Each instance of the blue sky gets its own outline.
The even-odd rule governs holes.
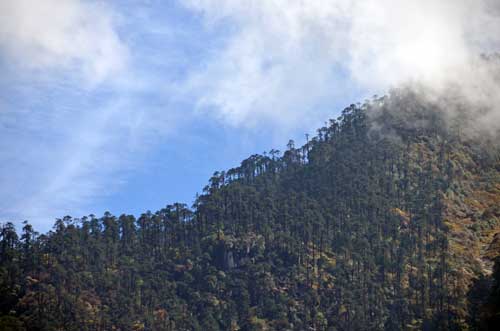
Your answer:
[[[55,218],[69,215],[80,217],[91,213],[99,215],[108,210],[115,214],[154,211],[176,201],[190,204],[214,171],[234,167],[247,156],[274,148],[283,149],[290,137],[301,143],[305,133],[311,133],[329,118],[335,117],[344,106],[375,94],[383,94],[391,87],[412,79],[440,80],[444,67],[464,62],[472,50],[469,36],[476,36],[479,23],[487,24],[492,31],[498,31],[498,11],[491,11],[490,1],[465,1],[460,5],[448,0],[436,5],[431,0],[410,1],[408,6],[392,0],[375,1],[320,0],[314,1],[173,0],[163,1],[7,0],[0,4],[0,195],[0,220],[19,223],[28,218],[40,232],[50,229]],[[483,37],[473,42],[481,47],[497,42]],[[465,19],[465,13],[473,13],[475,20]]]

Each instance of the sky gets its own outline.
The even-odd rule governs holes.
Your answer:
[[[101,215],[106,211],[138,215],[148,210],[155,211],[173,202],[192,203],[213,172],[236,166],[249,155],[275,149],[283,150],[289,138],[303,143],[305,133],[312,133],[330,118],[336,118],[344,107],[411,81],[421,81],[438,90],[456,76],[478,54],[498,50],[500,38],[499,6],[495,0],[376,0],[146,0],[124,1],[70,0],[2,0],[0,4],[0,222],[11,221],[18,224],[27,219],[41,232],[50,230],[55,219],[65,216]]]

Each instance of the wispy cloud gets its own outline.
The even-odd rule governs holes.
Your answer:
[[[122,183],[125,172],[137,166],[135,159],[142,155],[151,136],[151,131],[158,130],[172,116],[161,113],[158,106],[140,104],[151,86],[146,73],[139,79],[135,78],[130,47],[120,35],[118,11],[99,2],[74,0],[62,1],[1,1],[0,8],[3,17],[0,23],[0,65],[4,74],[0,80],[0,159],[2,163],[0,170],[0,217],[14,220],[29,219],[39,228],[44,229],[51,225],[53,218],[67,214],[79,215],[92,210],[92,205],[99,199],[114,192]],[[154,122],[149,120],[159,114],[163,116]]]
[[[0,22],[0,45],[3,54],[10,64],[17,65],[24,69],[37,70],[44,74],[47,70],[63,72],[70,70],[86,79],[88,83],[94,84],[121,70],[125,65],[127,57],[127,48],[120,39],[114,27],[115,13],[101,2],[93,1],[69,0],[64,1],[50,0],[35,1],[25,0],[7,1],[0,2],[0,11],[2,15]]]
[[[78,215],[88,212],[102,196],[112,194],[125,184],[128,171],[145,167],[142,160],[160,141],[173,132],[189,135],[203,127],[202,120],[245,130],[241,133],[251,141],[263,126],[287,137],[291,129],[309,130],[325,119],[338,104],[356,101],[360,96],[385,93],[389,88],[412,81],[423,82],[434,91],[444,90],[450,81],[464,81],[460,86],[472,103],[493,100],[498,87],[487,68],[463,69],[483,52],[498,50],[500,46],[500,6],[496,0],[314,0],[193,0],[132,2],[119,6],[112,2],[73,0],[8,0],[0,2],[0,157],[0,218],[18,219],[29,218],[44,230],[51,224],[51,218],[67,214]],[[479,118],[482,123],[500,123],[497,113]],[[201,122],[188,129],[182,125],[191,120]]]

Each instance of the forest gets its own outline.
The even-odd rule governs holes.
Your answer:
[[[500,155],[496,139],[486,135],[469,137],[464,132],[467,122],[467,115],[449,120],[437,106],[421,100],[410,91],[396,90],[387,95],[347,107],[337,119],[331,119],[300,147],[290,140],[284,152],[274,150],[247,158],[239,167],[214,173],[193,205],[173,203],[156,212],[148,211],[139,216],[103,214],[76,218],[68,216],[57,219],[51,231],[39,235],[27,221],[17,232],[13,223],[4,221],[0,229],[0,330],[73,330],[90,331],[113,330],[242,330],[315,330],[319,331],[392,330],[496,330],[500,324]]]

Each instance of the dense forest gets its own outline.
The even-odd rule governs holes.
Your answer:
[[[331,119],[299,148],[291,140],[283,153],[276,150],[249,157],[237,168],[214,173],[192,207],[176,202],[154,213],[147,212],[138,217],[105,213],[102,217],[90,216],[77,219],[67,216],[56,221],[52,231],[38,235],[27,221],[17,234],[13,223],[3,222],[0,235],[0,330],[300,330],[494,330],[500,323],[500,163],[497,140],[488,136],[466,136],[467,115],[450,117],[435,104],[423,101],[410,91],[396,90],[389,95],[345,108],[338,119]]]

